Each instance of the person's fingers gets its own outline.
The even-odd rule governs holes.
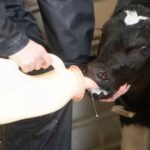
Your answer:
[[[29,71],[30,70],[26,67],[20,67],[21,69],[21,71],[25,72],[23,73],[28,73]]]
[[[34,70],[34,65],[30,64],[31,65],[23,65],[21,66],[21,70],[25,73],[27,73],[33,70]]]
[[[34,69],[35,70],[40,70],[42,68],[43,60],[38,60],[40,61],[37,61],[35,66]]]
[[[41,67],[44,69],[48,68],[52,62],[52,60],[49,54],[48,53],[44,53],[42,56],[42,58],[43,62]]]

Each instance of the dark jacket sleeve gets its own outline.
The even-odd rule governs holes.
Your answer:
[[[28,38],[44,46],[47,51],[50,52],[50,50],[47,43],[44,38],[42,33],[37,24],[37,22],[32,13],[31,12],[31,11],[27,5],[23,0],[6,0],[4,1],[7,15],[10,20],[16,24],[16,29],[21,32],[25,34]]]
[[[6,57],[15,53],[22,49],[27,44],[29,40],[26,35],[22,32],[17,30],[16,25],[16,24],[11,21],[8,17],[6,11],[5,4],[4,6],[4,1],[2,0],[0,0],[0,57]]]

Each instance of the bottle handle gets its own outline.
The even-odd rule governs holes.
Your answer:
[[[56,73],[60,73],[64,70],[66,69],[66,68],[62,60],[57,56],[53,54],[49,54],[52,59],[52,63],[51,64],[54,69],[54,70]]]
[[[6,69],[10,70],[14,71],[12,70],[19,72],[21,72],[18,66],[14,61],[10,59],[0,58],[0,67],[1,69],[5,69],[6,71]],[[53,54],[49,54],[52,59],[52,61],[51,65],[56,73],[60,73],[64,70],[66,69],[64,64],[62,60],[57,56]]]

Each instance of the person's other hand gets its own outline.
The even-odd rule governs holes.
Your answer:
[[[29,40],[29,42],[23,49],[16,53],[8,57],[12,60],[17,63],[17,65],[21,67],[22,71],[26,73],[34,70],[38,70],[42,68],[44,69],[49,68],[47,67],[51,64],[52,60],[49,54],[48,54],[43,46],[31,40]]]
[[[123,85],[119,88],[119,89],[112,97],[105,99],[101,99],[100,102],[113,102],[118,98],[124,94],[129,90],[130,86],[131,85],[125,84]]]

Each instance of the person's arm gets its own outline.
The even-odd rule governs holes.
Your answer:
[[[9,19],[8,18],[6,12],[5,6],[3,1],[0,1],[0,56],[3,57],[8,57],[8,56],[13,54],[19,51],[24,47],[26,46],[29,41],[29,40],[26,35],[16,30],[16,24],[15,24]]]
[[[35,69],[37,70],[41,68],[46,68],[50,65],[51,61],[51,60],[48,54],[44,48],[44,47],[28,39],[28,37],[22,32],[17,30],[16,25],[16,24],[11,21],[7,16],[7,15],[4,3],[2,0],[0,3],[0,19],[1,17],[0,24],[0,57],[9,57],[14,61],[21,67],[24,72],[28,72],[33,70]]]

